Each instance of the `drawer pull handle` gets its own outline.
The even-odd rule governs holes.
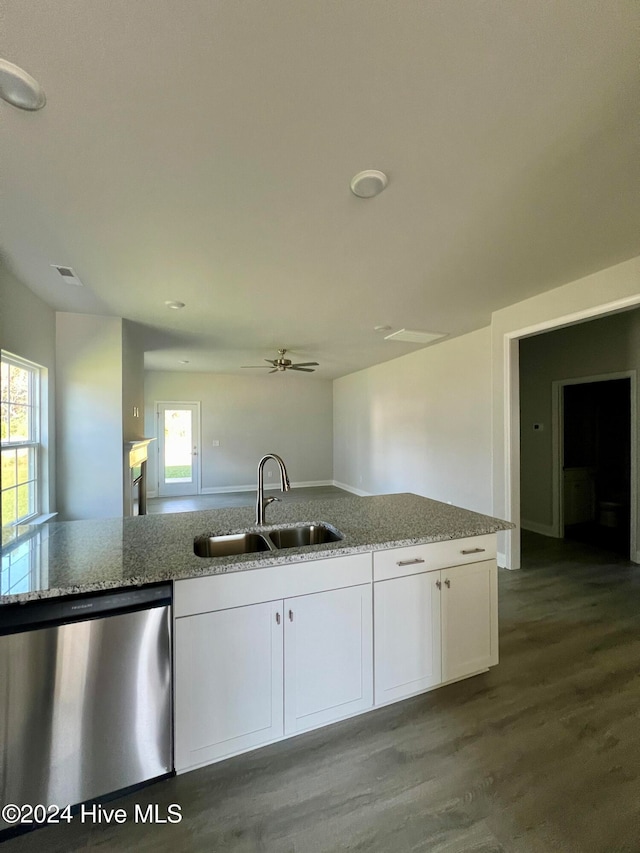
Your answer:
[[[408,560],[400,561],[396,562],[397,566],[401,567],[411,565],[424,563],[426,561],[421,558],[414,558]]]
[[[276,622],[279,626],[280,625],[281,619],[280,613],[278,611],[276,614]]]
[[[472,549],[463,550],[460,552],[464,555],[466,555],[484,552],[487,549],[481,548],[474,548]]]
[[[442,585],[440,580],[437,580],[436,582],[436,586],[440,591]]]
[[[447,588],[450,588],[451,584],[450,578],[445,580],[445,586],[446,584]]]
[[[288,612],[289,620],[291,622],[293,622],[293,612],[290,608]]]

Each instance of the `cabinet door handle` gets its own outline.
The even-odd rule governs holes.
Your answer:
[[[462,549],[461,554],[466,555],[484,552],[487,549],[481,548],[474,548],[472,549],[463,550]]]
[[[400,561],[396,562],[397,566],[401,567],[411,565],[424,563],[426,561],[421,558],[414,558],[408,560]]]
[[[445,579],[445,585],[448,587],[446,588],[450,588],[451,584],[450,579],[446,578],[448,579]]]
[[[440,580],[437,580],[436,583],[437,588],[440,590],[442,585]]]
[[[279,626],[280,625],[281,619],[280,613],[278,611],[276,614],[276,622]]]
[[[288,612],[289,620],[291,623],[293,620],[293,612],[290,608]]]

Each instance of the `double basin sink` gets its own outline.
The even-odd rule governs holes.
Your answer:
[[[339,541],[343,539],[343,535],[325,524],[310,524],[298,526],[274,529],[263,533],[251,532],[214,536],[204,536],[196,538],[194,544],[194,551],[197,556],[210,558],[214,557],[231,556],[290,548],[315,545]]]

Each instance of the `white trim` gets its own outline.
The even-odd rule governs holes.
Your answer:
[[[505,456],[504,480],[505,498],[505,513],[507,520],[516,521],[520,518],[520,473],[519,432],[514,429],[514,420],[519,429],[518,415],[520,404],[519,381],[513,381],[513,374],[519,375],[519,354],[518,341],[522,338],[571,325],[594,318],[623,311],[640,305],[640,293],[610,302],[591,307],[530,326],[504,333],[503,338],[503,348],[505,369],[504,382],[504,424],[506,432],[504,436]],[[510,569],[520,569],[520,537],[517,530],[508,535],[505,556],[505,566]]]
[[[199,493],[204,495],[215,494],[233,493],[237,492],[256,491],[256,483],[233,486],[209,487],[203,487]],[[333,480],[320,480],[318,481],[292,482],[290,484],[291,488],[306,488],[335,485]],[[264,485],[264,490],[280,490],[279,482],[276,482]]]
[[[637,379],[636,369],[552,381],[552,491],[553,535],[561,539],[564,535],[564,486],[563,469],[564,447],[564,399],[563,390],[566,386],[630,379],[630,531],[629,555],[637,554],[637,527],[638,509],[637,480],[638,476],[637,465]]]
[[[510,568],[506,566],[506,553],[498,551],[496,557],[498,567],[503,568]]]
[[[147,493],[147,497],[148,499],[157,497],[158,495],[157,490],[148,490]]]
[[[333,480],[332,483],[335,487],[342,489],[355,495],[363,497],[366,496],[371,496],[372,493],[368,492],[346,484]]]
[[[520,525],[521,529],[522,529],[545,536],[554,538],[558,538],[558,535],[555,531],[553,525],[543,524],[533,521],[525,519],[522,519]]]

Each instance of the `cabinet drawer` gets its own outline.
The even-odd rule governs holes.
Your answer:
[[[174,585],[174,615],[178,617],[292,597],[368,583],[372,581],[371,552],[346,556],[301,562],[295,562],[257,569],[176,581]]]
[[[373,566],[374,580],[378,581],[424,572],[496,558],[496,534],[484,535],[453,540],[449,540],[374,552],[373,557]]]

